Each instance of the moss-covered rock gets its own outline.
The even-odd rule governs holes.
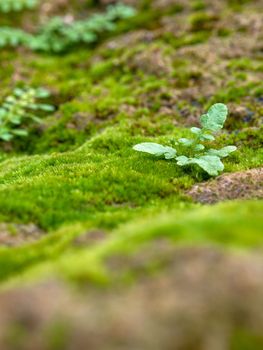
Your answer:
[[[0,316],[0,349],[118,349],[187,349],[258,350],[262,349],[262,215],[262,168],[263,160],[262,105],[263,87],[261,53],[262,22],[260,16],[260,1],[208,0],[175,1],[163,0],[128,1],[138,10],[134,17],[118,23],[114,31],[101,36],[96,45],[76,45],[72,50],[59,54],[33,52],[24,48],[0,48],[1,101],[16,87],[46,87],[51,93],[48,103],[55,106],[55,112],[42,117],[42,124],[29,124],[29,137],[0,143]],[[181,168],[174,162],[136,153],[131,149],[137,143],[147,141],[173,146],[175,139],[190,136],[189,126],[199,126],[199,117],[212,104],[217,102],[227,103],[230,111],[225,131],[219,133],[213,146],[219,148],[233,143],[239,149],[225,161],[225,174],[213,180],[196,167]],[[0,16],[3,24],[35,32],[40,25],[55,15],[63,16],[65,22],[85,18],[92,13],[104,11],[108,1],[46,0],[33,11]]]
[[[246,171],[227,174],[222,175],[215,180],[206,183],[194,185],[194,186],[188,193],[194,200],[203,203],[207,203],[212,204],[220,201],[238,199],[249,199],[254,198],[263,199],[263,169],[261,168]]]

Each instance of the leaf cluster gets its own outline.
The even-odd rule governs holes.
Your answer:
[[[221,103],[217,103],[210,108],[207,113],[201,116],[200,119],[201,128],[193,127],[190,130],[193,135],[193,138],[182,138],[175,142],[181,154],[178,154],[178,150],[174,148],[154,143],[149,142],[138,144],[133,147],[134,150],[151,154],[158,157],[163,157],[166,159],[175,159],[179,166],[184,166],[194,164],[199,166],[211,176],[216,176],[223,171],[224,167],[221,159],[226,157],[237,149],[235,146],[227,146],[218,150],[213,148],[209,148],[209,143],[207,146],[207,143],[215,140],[214,134],[222,129],[226,120],[228,113],[227,106]]]
[[[116,22],[134,16],[135,10],[128,6],[121,4],[108,6],[106,13],[96,14],[85,20],[80,20],[69,23],[62,17],[55,17],[41,27],[35,35],[14,28],[6,27],[0,28],[0,47],[13,46],[25,46],[35,51],[52,52],[58,53],[65,51],[74,46],[80,44],[92,45],[96,43],[103,34],[112,31],[116,28]]]
[[[25,9],[32,9],[36,7],[39,3],[39,0],[0,0],[0,11],[6,13],[8,13],[14,11],[21,11]]]
[[[0,107],[0,140],[4,141],[8,141],[12,140],[16,136],[27,136],[29,132],[25,129],[20,127],[22,123],[24,126],[29,119],[40,124],[41,120],[36,114],[36,112],[41,111],[50,112],[54,111],[54,107],[48,104],[45,104],[38,102],[38,99],[46,98],[49,96],[49,92],[43,88],[35,89],[30,88],[28,89],[24,89],[16,88],[11,95],[7,96],[3,103]]]
[[[9,27],[0,27],[0,47],[12,47],[25,46],[29,46],[30,42],[31,42],[33,37],[32,35],[27,33],[22,30]]]

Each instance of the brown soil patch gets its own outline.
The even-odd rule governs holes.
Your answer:
[[[167,54],[165,54],[164,50],[160,48],[156,47],[147,48],[147,49],[136,53],[134,56],[129,58],[128,66],[133,70],[140,70],[149,74],[154,74],[158,76],[169,75],[172,71],[172,61],[171,57]]]
[[[0,223],[0,246],[8,246],[10,247],[19,246],[26,243],[30,243],[40,239],[43,235],[44,233],[40,228],[33,224],[26,224],[28,225],[20,224],[14,224]]]
[[[3,350],[14,349],[14,340],[18,341],[15,348],[30,350],[48,350],[53,340],[59,338],[63,345],[62,349],[103,349],[170,350],[174,349],[183,350],[229,349],[231,338],[235,332],[241,328],[261,337],[263,329],[263,255],[252,253],[246,255],[227,253],[215,248],[187,248],[168,249],[169,262],[167,268],[151,277],[146,275],[139,283],[129,288],[123,287],[112,289],[86,289],[79,293],[58,282],[51,282],[21,289],[5,292],[0,295],[0,346]]]
[[[84,247],[93,245],[101,242],[106,239],[106,234],[104,231],[100,230],[92,230],[94,231],[89,231],[77,237],[73,240],[73,245],[79,247]]]
[[[263,199],[263,167],[255,169],[228,174],[224,174],[213,180],[207,182],[194,185],[192,189],[186,193],[191,196],[194,201],[199,202],[205,204],[211,204],[216,203],[221,201],[239,199],[253,199],[251,198]]]

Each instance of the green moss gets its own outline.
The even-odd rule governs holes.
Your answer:
[[[199,12],[195,14],[194,14],[191,16],[190,16],[189,20],[192,32],[193,31],[209,31],[213,29],[215,24],[215,22],[219,20],[219,18],[217,15],[206,13],[208,12]]]
[[[245,71],[249,70],[257,72],[261,72],[263,71],[263,67],[262,62],[257,60],[246,57],[242,57],[244,58],[239,58],[230,60],[228,66],[231,70],[238,70]]]
[[[217,92],[212,98],[209,102],[210,103],[216,103],[216,101],[220,101],[224,103],[234,102],[238,102],[242,101],[242,98],[249,96],[255,96],[253,97],[261,96],[263,87],[261,82],[250,82],[238,85],[237,84],[236,80],[231,80],[233,81],[228,81],[227,86],[225,86],[222,90]]]
[[[144,9],[135,16],[127,21],[123,21],[118,24],[118,29],[114,32],[117,34],[122,32],[129,31],[142,28],[147,29],[154,29],[158,28],[160,24],[159,20],[164,16],[182,12],[184,8],[181,4],[171,4],[170,6],[166,6],[161,9],[157,10],[148,5],[143,4]]]
[[[28,333],[28,332],[23,325],[19,324],[19,322],[16,322],[8,326],[8,328],[5,337],[6,345],[12,349],[18,349],[22,347],[25,340],[28,339],[29,334]]]
[[[47,328],[44,333],[45,333],[44,337],[46,345],[47,350],[61,350],[65,349],[69,341],[69,335],[70,325],[65,322],[61,320],[62,321],[58,321],[54,322],[48,326],[48,330]]]
[[[223,143],[227,141],[231,143],[236,144],[241,147],[243,147],[246,151],[247,152],[251,152],[249,151],[255,152],[255,150],[260,150],[262,146],[263,139],[262,134],[262,127],[260,128],[247,128],[243,130],[237,130],[233,132],[221,135],[220,139],[221,139]]]
[[[61,56],[35,54],[28,52],[1,51],[0,56],[3,67],[1,74],[1,97],[6,96],[13,87],[28,85],[35,87],[42,86],[48,88],[52,93],[51,103],[57,107],[57,111],[43,121],[43,125],[33,127],[29,138],[17,140],[11,145],[2,145],[0,156],[0,221],[28,223],[33,222],[49,232],[39,242],[12,249],[0,248],[0,279],[4,281],[21,273],[37,276],[44,272],[54,271],[75,279],[87,279],[91,277],[98,281],[106,281],[110,276],[104,265],[105,258],[117,252],[130,252],[140,248],[142,244],[160,236],[171,238],[178,244],[222,244],[226,247],[254,247],[262,244],[259,228],[261,223],[262,202],[225,204],[213,207],[197,208],[183,194],[196,182],[207,180],[206,175],[196,168],[180,168],[173,163],[134,153],[131,146],[142,141],[152,141],[172,145],[173,140],[190,135],[185,126],[194,117],[215,102],[234,103],[248,108],[253,114],[252,120],[231,120],[226,133],[220,134],[214,147],[236,144],[239,150],[224,162],[226,171],[231,172],[261,166],[263,157],[261,146],[263,142],[260,124],[262,109],[256,99],[262,96],[262,85],[257,74],[262,71],[262,65],[255,52],[250,52],[249,57],[229,59],[218,52],[215,66],[223,62],[224,71],[209,70],[202,60],[190,55],[181,55],[179,48],[206,43],[210,37],[231,35],[233,31],[226,28],[217,29],[215,23],[221,18],[204,11],[207,6],[204,1],[191,1],[190,9],[177,4],[159,10],[153,7],[151,1],[140,2],[137,15],[129,21],[118,24],[117,30],[108,37],[116,46],[106,43],[92,49],[82,48]],[[108,239],[98,246],[77,249],[72,243],[75,237],[93,228],[105,229],[109,234]],[[114,39],[115,35],[128,31],[146,30],[153,30],[153,35],[123,46],[122,37]],[[171,19],[176,21],[181,15],[190,25],[183,27],[178,20],[179,31],[170,32],[164,29]],[[160,71],[158,64],[153,64],[163,57],[170,59],[171,71]],[[208,89],[204,92],[203,85],[207,80],[220,87],[213,96]],[[144,66],[140,66],[140,55],[146,56]],[[182,112],[185,108],[189,114],[186,119]],[[197,52],[203,49],[201,45],[194,48]],[[156,58],[149,70],[152,57]],[[236,1],[230,1],[231,5],[237,5]],[[231,14],[231,8],[224,9]]]
[[[222,38],[231,36],[232,32],[230,29],[226,28],[218,28],[217,30],[217,34],[219,37],[223,37]]]
[[[210,31],[205,31],[201,30],[203,31],[192,32],[194,33],[188,33],[185,35],[178,37],[177,37],[173,34],[168,32],[163,34],[163,38],[164,42],[168,43],[175,49],[186,46],[195,45],[202,43],[207,41],[211,35]]]
[[[244,5],[251,3],[252,0],[227,0],[228,5],[233,9],[237,11],[240,11]]]
[[[193,172],[179,167],[173,162],[167,162],[155,159],[149,156],[141,156],[132,151],[132,146],[146,137],[134,137],[129,134],[130,130],[125,127],[119,130],[115,127],[108,129],[102,134],[93,138],[76,151],[63,154],[52,154],[48,156],[39,156],[16,158],[2,162],[0,166],[0,198],[2,205],[0,209],[0,217],[2,221],[34,222],[46,229],[55,228],[63,224],[78,221],[89,221],[96,224],[96,219],[100,213],[118,213],[126,210],[128,213],[142,209],[157,200],[170,197],[177,201],[185,182],[189,185],[197,178],[200,182],[203,177],[201,171]],[[227,169],[246,168],[260,165],[262,153],[260,147],[257,151],[240,146],[236,155],[229,160]],[[188,135],[180,129],[175,130],[176,134],[171,134],[155,140],[169,144],[172,138]],[[173,186],[172,181],[175,177],[177,181],[177,187]],[[217,146],[224,146],[223,142]]]
[[[206,7],[205,1],[201,0],[195,0],[191,1],[191,4],[192,10],[197,11],[201,11],[205,9]]]
[[[231,344],[231,350],[258,350],[262,348],[263,346],[263,337],[261,337],[245,330],[238,330],[232,335]]]
[[[3,200],[0,212],[1,219],[8,221],[18,219],[23,222],[34,221],[45,228],[58,226],[64,222],[90,219],[100,212],[110,210],[116,211],[120,205],[127,208],[139,207],[152,200],[175,194],[176,190],[169,184],[169,180],[182,172],[172,164],[139,157],[130,149],[134,142],[127,134],[116,134],[116,129],[110,130],[99,137],[93,139],[79,150],[71,153],[61,154],[55,154],[48,157],[39,156],[28,158],[14,159],[8,162],[2,163],[0,196]],[[16,172],[12,171],[15,166]],[[156,172],[158,168],[158,176]]]
[[[148,216],[123,226],[111,233],[108,239],[93,247],[75,250],[71,248],[66,253],[32,268],[24,276],[24,278],[41,277],[42,274],[49,275],[58,274],[67,278],[79,281],[92,281],[97,283],[116,282],[117,275],[114,280],[112,274],[106,267],[105,263],[110,257],[118,255],[129,255],[139,250],[142,250],[146,243],[153,241],[158,238],[166,238],[178,246],[187,245],[219,245],[230,248],[240,250],[258,248],[263,246],[261,231],[262,223],[262,202],[237,202],[221,204],[214,207],[207,207],[190,210],[185,208],[169,211],[164,214],[157,215],[150,223]],[[15,268],[16,262],[10,256],[9,265],[13,270],[13,276],[15,276]],[[132,266],[130,271],[132,274]]]
[[[179,88],[184,88],[189,86],[194,82],[192,81],[197,81],[201,79],[202,77],[202,72],[197,70],[197,69],[194,70],[190,68],[186,69],[188,70],[177,69],[174,73],[174,76],[176,80],[176,86]]]

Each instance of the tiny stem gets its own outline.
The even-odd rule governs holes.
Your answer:
[[[191,157],[195,156],[195,146],[200,143],[200,138],[201,132],[200,134],[196,134],[196,135],[191,146],[189,151]]]

